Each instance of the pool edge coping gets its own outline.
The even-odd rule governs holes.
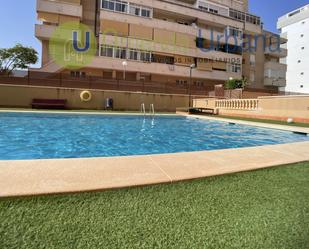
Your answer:
[[[0,161],[0,198],[17,197],[56,194],[75,193],[116,189],[176,182],[195,179],[254,170],[301,162],[309,161],[309,142],[298,142],[295,143],[254,147],[208,151],[138,156],[68,159],[25,160],[15,161]]]
[[[116,112],[118,111],[113,112],[103,111],[89,111],[87,110],[83,111],[79,110],[75,111],[74,110],[70,111],[49,110],[43,111],[45,110],[33,110],[29,109],[29,110],[9,109],[1,109],[0,107],[0,113],[22,113],[49,114],[60,114],[83,115],[113,115],[118,116],[116,115],[122,116],[120,115],[137,116],[182,116],[176,113],[155,113],[155,115],[146,112],[145,114],[144,114],[140,112],[127,112],[123,111]]]
[[[208,120],[230,123],[235,124],[245,125],[258,127],[263,128],[273,129],[285,131],[300,133],[307,134],[309,137],[309,128],[303,127],[292,126],[277,124],[272,124],[261,122],[248,121],[225,118],[221,118],[213,116],[206,116],[190,114],[181,113],[177,113],[177,114],[185,117],[201,119]]]

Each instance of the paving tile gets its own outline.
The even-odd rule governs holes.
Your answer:
[[[0,197],[9,196],[38,194],[72,192],[117,188],[149,184],[153,184],[165,182],[170,182],[170,178],[168,177],[146,157],[120,157],[118,158],[73,159],[57,160],[45,160],[0,162]]]

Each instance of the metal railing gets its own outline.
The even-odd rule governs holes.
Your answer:
[[[135,92],[157,93],[164,94],[196,95],[201,96],[207,96],[209,92],[213,90],[213,86],[208,85],[200,86],[202,85],[195,86],[193,83],[190,87],[189,84],[184,84],[180,85],[175,82],[158,82],[147,80],[140,81],[132,80],[111,79],[98,76],[86,76],[74,77],[69,74],[61,73],[50,73],[29,71],[25,76],[21,77],[4,75],[0,75],[0,84],[15,85],[30,86],[51,87],[64,88],[83,89],[124,91]]]

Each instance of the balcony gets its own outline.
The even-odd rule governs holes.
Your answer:
[[[212,50],[208,51],[203,51],[200,49],[196,48],[182,47],[174,45],[165,44],[157,43],[156,42],[131,38],[121,37],[109,35],[100,35],[100,44],[115,46],[122,47],[128,47],[134,49],[140,49],[148,51],[169,54],[173,55],[173,54],[191,57],[200,58],[205,58],[218,60],[225,61],[242,61],[242,55],[239,55]]]
[[[269,55],[273,57],[282,58],[283,58],[287,57],[288,51],[287,49],[283,48],[278,49],[272,48],[265,48],[265,55]]]
[[[35,36],[40,40],[48,40],[53,36],[54,41],[55,40],[62,41],[67,41],[67,39],[63,39],[62,37],[58,37],[54,35],[53,35],[56,29],[60,26],[54,25],[40,24],[36,24],[35,27]],[[80,40],[80,38],[77,39]]]
[[[265,62],[264,67],[264,69],[265,71],[269,69],[270,70],[276,71],[280,71],[286,73],[287,69],[287,65],[286,64],[278,63],[280,62],[267,61],[269,62]]]
[[[37,0],[37,12],[45,12],[49,13],[66,15],[76,17],[82,18],[82,6],[78,3],[81,1],[76,1],[76,3],[67,2],[63,1],[59,1],[41,0]]]
[[[105,10],[101,10],[101,20],[106,20],[132,24],[133,25],[140,25],[144,27],[153,28],[158,28],[188,35],[196,37],[199,33],[199,30],[201,36],[206,39],[209,40],[213,39],[216,44],[217,42],[217,38],[221,39],[221,41],[225,42],[225,36],[224,32],[219,32],[214,30],[208,29],[201,29],[197,27],[186,25],[181,24],[174,22],[167,21],[158,19],[149,19],[126,15],[119,13],[115,13]],[[240,44],[242,43],[242,39],[238,37],[232,38],[228,36],[228,44],[235,45],[235,43]]]
[[[189,67],[163,64],[159,63],[152,63],[136,61],[129,60],[128,65],[126,69],[129,72],[139,72],[153,74],[157,74],[169,76],[185,77],[189,77],[190,71]],[[112,70],[123,71],[122,59],[119,59],[107,57],[95,57],[95,58],[90,65],[87,66],[90,68],[94,68],[101,69],[103,68]],[[193,77],[196,78],[216,80],[225,81],[231,77],[236,78],[240,78],[242,73],[234,73],[222,71],[210,71],[208,72],[204,71],[200,71],[195,69],[193,72]]]
[[[175,2],[161,1],[155,0],[157,1],[141,0],[130,0],[130,2],[136,4],[145,6],[163,11],[168,11],[169,12],[179,14],[177,15],[190,18],[193,17],[200,21],[204,21],[209,23],[213,23],[222,24],[225,26],[229,26],[236,27],[240,29],[243,29],[243,24],[242,22],[237,20],[233,20],[232,18],[227,16],[223,16],[213,13],[205,14],[205,12],[193,6],[191,7],[179,1]]]
[[[221,40],[225,41],[225,36],[224,32],[212,31],[211,28],[207,29],[201,29],[197,27],[193,26],[185,25],[174,22],[157,19],[143,18],[136,16],[132,16],[120,13],[113,12],[106,10],[101,10],[101,20],[107,20],[138,25],[151,28],[158,28],[167,30],[175,32],[182,33],[196,37],[201,31],[201,36],[206,39],[211,40],[209,39],[214,39],[215,44],[217,41],[217,37],[221,37]],[[235,41],[238,44],[242,44],[242,39],[235,36],[236,40],[229,37],[228,44],[235,45]]]
[[[284,78],[274,78],[264,77],[264,85],[267,86],[283,87],[287,86],[286,85],[286,79]]]
[[[57,26],[52,25],[36,24],[35,27],[35,35],[38,39],[43,40],[49,40],[53,33],[57,27]]]
[[[266,62],[264,68],[264,85],[267,86],[285,87],[286,85],[286,77],[287,65],[279,63],[280,62],[274,62],[268,61],[270,62]]]

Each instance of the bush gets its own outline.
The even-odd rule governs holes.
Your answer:
[[[225,82],[225,88],[228,89],[232,89],[230,90],[236,89],[238,89],[242,88],[243,89],[247,84],[247,83],[246,79],[231,79]]]

